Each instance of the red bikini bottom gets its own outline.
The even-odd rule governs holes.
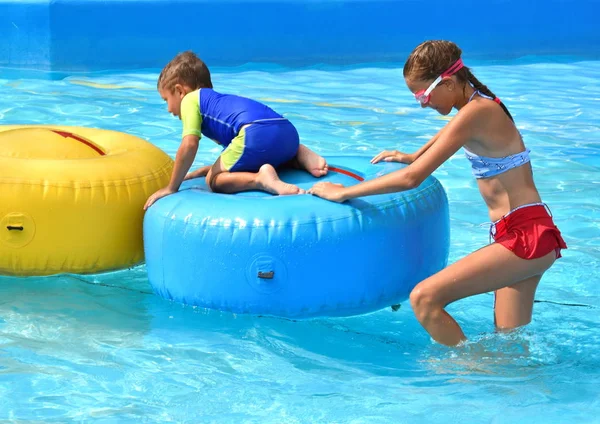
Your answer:
[[[502,245],[523,259],[534,259],[542,257],[554,250],[557,258],[561,258],[561,248],[566,250],[567,246],[559,230],[554,224],[550,211],[545,204],[538,203],[526,205],[514,209],[491,225],[490,233],[495,242]]]

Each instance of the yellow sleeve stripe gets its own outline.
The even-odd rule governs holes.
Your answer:
[[[242,128],[239,133],[226,148],[220,155],[221,161],[222,166],[223,164],[224,169],[228,171],[240,160],[243,155],[245,147],[245,128]]]
[[[202,116],[200,112],[199,101],[199,90],[195,90],[187,94],[182,100],[180,110],[180,114],[183,126],[182,138],[188,135],[193,135],[201,137],[201,132]]]

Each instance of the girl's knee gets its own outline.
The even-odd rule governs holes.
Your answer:
[[[410,302],[415,314],[420,321],[433,314],[437,311],[443,309],[443,305],[436,298],[435,292],[425,285],[419,284],[410,292]]]

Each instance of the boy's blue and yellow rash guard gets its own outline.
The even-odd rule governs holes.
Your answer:
[[[258,121],[274,119],[283,119],[283,117],[264,104],[247,98],[228,94],[221,94],[211,89],[203,88],[189,93],[183,98],[180,111],[183,128],[182,138],[188,135],[205,136],[226,147],[238,133],[243,125]]]

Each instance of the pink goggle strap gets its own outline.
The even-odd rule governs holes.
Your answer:
[[[461,57],[458,60],[445,71],[441,74],[442,78],[454,75],[457,72],[464,67],[464,64]]]

